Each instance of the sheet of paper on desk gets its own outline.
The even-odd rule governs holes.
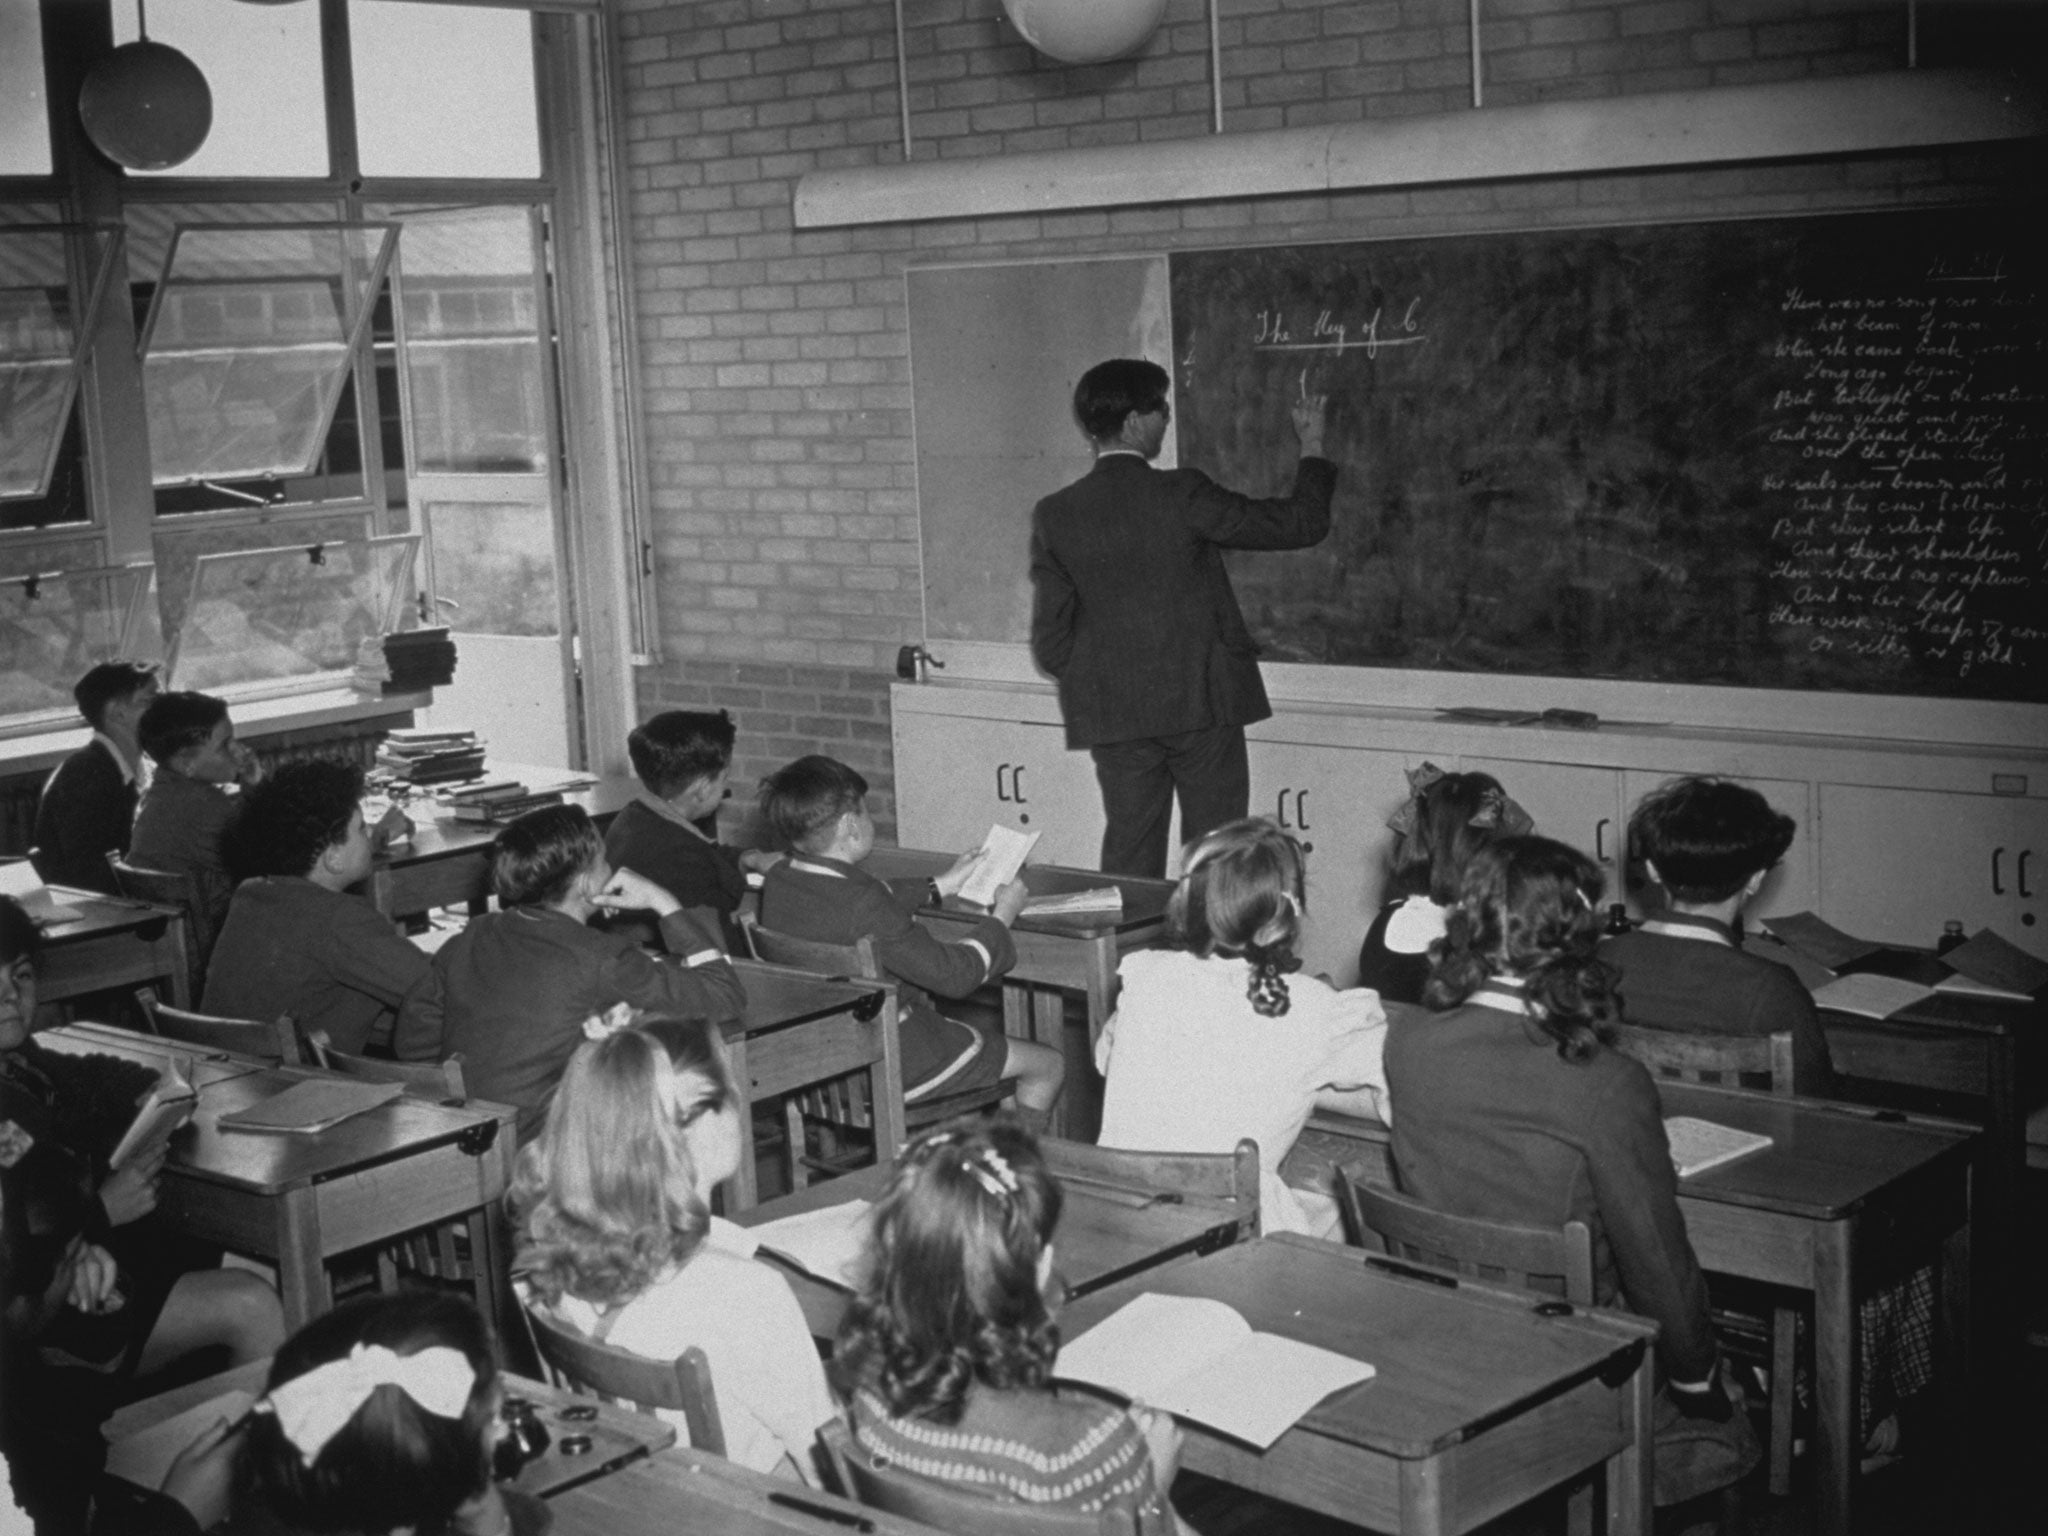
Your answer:
[[[296,1084],[241,1111],[220,1118],[220,1129],[257,1133],[314,1134],[401,1097],[404,1084],[330,1079],[311,1079]]]
[[[1000,824],[993,824],[982,843],[974,852],[974,861],[958,894],[963,900],[984,907],[992,906],[999,887],[1015,880],[1039,837],[1038,833],[1023,833]]]
[[[1795,914],[1763,918],[1762,925],[1782,942],[1800,951],[1830,970],[1839,970],[1848,963],[1877,953],[1883,945],[1856,938],[1829,924],[1810,911]]]
[[[870,1201],[856,1200],[778,1219],[747,1230],[758,1245],[792,1261],[809,1274],[853,1288],[858,1285],[859,1268],[865,1248]]]
[[[1692,1117],[1675,1116],[1666,1118],[1664,1124],[1674,1166],[1680,1178],[1686,1178],[1773,1145],[1772,1137]]]
[[[1987,927],[1940,958],[1958,974],[1936,983],[1937,990],[1984,996],[2029,1000],[2048,984],[2048,963],[2032,956]]]
[[[85,916],[83,909],[56,901],[29,859],[20,858],[0,862],[0,893],[14,897],[37,924],[46,927],[79,920]]]
[[[1055,1376],[1102,1387],[1143,1403],[1193,1420],[1264,1450],[1328,1394],[1374,1377],[1374,1367],[1328,1350],[1277,1335],[1255,1332],[1237,1310],[1218,1300],[1145,1293],[1063,1347],[1055,1364]]]
[[[167,1141],[172,1133],[190,1120],[198,1105],[198,1093],[191,1079],[193,1064],[191,1057],[172,1056],[161,1071],[157,1082],[141,1097],[137,1113],[109,1158],[109,1168],[120,1169],[127,1161]]]
[[[1120,914],[1122,910],[1122,893],[1119,887],[1108,886],[1071,893],[1032,897],[1026,901],[1022,916],[1043,916]]]
[[[255,1394],[235,1389],[205,1400],[186,1410],[110,1443],[105,1471],[144,1488],[158,1489],[174,1458],[199,1435],[224,1419],[231,1423],[240,1419],[256,1401]]]
[[[1817,1008],[1850,1013],[1877,1019],[1884,1019],[1935,994],[1933,988],[1901,979],[1872,973],[1856,973],[1839,977],[1812,993]]]
[[[1750,935],[1744,946],[1745,952],[1787,967],[1810,993],[1816,991],[1835,980],[1835,972],[1801,950],[1786,944],[1767,931]]]

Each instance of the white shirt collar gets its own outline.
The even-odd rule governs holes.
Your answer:
[[[134,763],[130,761],[118,743],[105,733],[95,729],[90,738],[103,746],[119,767],[125,784],[140,785],[140,755]]]

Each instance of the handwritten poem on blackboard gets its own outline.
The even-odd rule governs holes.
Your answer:
[[[1811,651],[1951,668],[1959,681],[1981,671],[2039,670],[2048,658],[2048,618],[2034,602],[2048,554],[2040,426],[2048,412],[2048,368],[2033,295],[2016,287],[2003,251],[1989,249],[1931,260],[1924,281],[1909,292],[1830,295],[1788,285],[1779,307],[1783,330],[1774,355],[1798,380],[1775,391],[1766,425],[1773,465],[1761,487],[1773,510],[1771,580],[1782,594],[1769,616],[1782,641]]]

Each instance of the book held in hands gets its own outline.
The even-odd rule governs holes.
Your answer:
[[[140,1097],[137,1113],[109,1158],[109,1167],[115,1171],[167,1142],[170,1136],[191,1119],[198,1105],[198,1092],[191,1079],[192,1058],[173,1055],[162,1068],[157,1082]]]

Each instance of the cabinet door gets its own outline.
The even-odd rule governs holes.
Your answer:
[[[1821,913],[1830,922],[1859,937],[1905,944],[1932,945],[1948,920],[1959,920],[1969,932],[1986,927],[2035,954],[2048,959],[2048,937],[2040,921],[2048,875],[2048,806],[2041,801],[1994,796],[1823,784],[1819,786]]]
[[[1625,831],[1620,771],[1603,767],[1461,756],[1456,765],[1459,771],[1488,773],[1498,780],[1507,792],[1534,819],[1536,833],[1574,846],[1599,862],[1606,884],[1607,900],[1621,900]]]
[[[1309,888],[1303,954],[1306,970],[1326,974],[1340,987],[1356,984],[1358,949],[1381,900],[1393,835],[1384,822],[1407,793],[1404,771],[1421,759],[1394,753],[1254,740],[1250,742],[1251,812],[1271,817],[1304,844]]]
[[[1747,912],[1752,918],[1819,910],[1817,869],[1819,836],[1812,806],[1811,786],[1807,782],[1746,778],[1739,781],[1760,792],[1774,809],[1791,816],[1798,826],[1794,841],[1777,868],[1768,877]],[[1676,776],[1631,770],[1624,775],[1625,814],[1630,815],[1644,796]],[[1629,891],[1629,908],[1635,915],[1642,915],[1641,891]]]
[[[904,846],[956,852],[977,845],[993,822],[1041,835],[1031,862],[1098,868],[1103,817],[1091,759],[1086,753],[1067,750],[1061,728],[1044,724],[899,712],[893,724],[897,790],[898,840]]]

